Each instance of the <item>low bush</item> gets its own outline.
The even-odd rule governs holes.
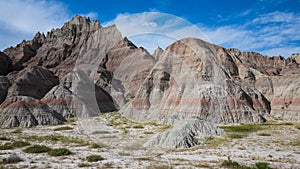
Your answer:
[[[255,165],[257,169],[271,169],[269,166],[269,164],[265,162],[257,162]]]
[[[34,145],[29,147],[28,147],[22,151],[26,152],[24,153],[42,153],[47,152],[51,150],[52,149],[48,147],[43,145]]]
[[[14,148],[20,148],[25,147],[30,145],[30,143],[28,142],[20,141],[16,141],[12,143],[11,142],[11,146]]]
[[[145,128],[141,125],[136,125],[134,126],[133,127],[133,128],[137,129],[141,129]]]
[[[52,156],[61,156],[70,155],[72,152],[69,150],[65,148],[58,148],[56,149],[52,149],[49,151],[48,152],[49,155]]]
[[[0,145],[0,150],[8,150],[13,149],[13,148],[10,143],[6,143],[2,145]]]
[[[86,158],[88,162],[95,162],[104,160],[104,158],[102,156],[98,155],[89,155],[91,156],[87,156]]]
[[[54,129],[54,131],[58,131],[69,130],[73,130],[73,128],[68,126],[62,126],[64,127],[59,127]]]
[[[267,133],[260,133],[257,135],[262,136],[271,136],[271,134]]]

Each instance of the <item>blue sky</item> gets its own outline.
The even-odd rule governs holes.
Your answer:
[[[117,24],[124,36],[131,36],[134,42],[143,45],[141,41],[145,38],[132,36],[132,31],[156,33],[155,40],[154,46],[159,45],[163,47],[177,39],[187,36],[192,36],[203,39],[212,43],[229,48],[236,48],[247,51],[256,51],[266,55],[281,55],[287,57],[293,53],[300,53],[300,0],[233,0],[229,1],[219,0],[214,1],[194,0],[165,0],[139,1],[135,0],[121,1],[87,0],[89,1],[71,0],[0,0],[0,50],[15,45],[24,39],[31,39],[37,31],[45,32],[49,31],[53,28],[60,27],[67,21],[77,14],[88,16],[94,19],[100,20],[101,24],[105,26],[113,23]],[[137,23],[143,26],[136,26]]]

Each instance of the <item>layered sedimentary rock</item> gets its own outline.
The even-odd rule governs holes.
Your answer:
[[[18,74],[20,76],[16,78],[18,79],[13,80],[12,85],[9,89],[8,92],[8,97],[15,96],[28,96],[32,97],[36,99],[40,99],[53,87],[59,83],[59,78],[55,76],[52,72],[44,68],[36,66],[31,66],[33,67],[28,67]]]
[[[0,75],[6,75],[8,72],[11,64],[11,60],[10,59],[5,53],[1,52],[0,53]]]
[[[6,101],[1,104],[0,109],[0,126],[3,127],[7,128],[16,127],[29,127],[39,125],[52,125],[61,124],[66,121],[61,115],[52,109],[46,104],[41,101],[35,99],[31,97],[25,96],[16,96],[8,99],[6,99]]]
[[[41,100],[51,108],[62,115],[63,117],[67,118],[71,118],[75,117],[75,111],[72,107],[73,96],[71,91],[69,89],[62,85],[58,85],[54,87],[41,99]]]
[[[252,123],[263,122],[267,119],[274,117],[286,120],[299,121],[299,81],[300,77],[299,54],[294,54],[288,58],[278,56],[270,57],[261,55],[255,52],[243,52],[236,49],[227,49],[196,39],[191,38],[179,40],[163,50],[158,47],[151,56],[143,47],[138,48],[118,31],[115,25],[102,27],[98,21],[92,21],[88,18],[77,16],[60,28],[52,30],[46,34],[37,33],[32,40],[22,42],[16,46],[6,49],[0,53],[0,105],[4,100],[6,107],[13,106],[11,99],[27,97],[43,101],[38,104],[47,104],[49,109],[64,117],[85,116],[94,116],[102,112],[108,112],[120,109],[123,114],[129,117],[144,120],[156,120],[163,121],[174,115],[182,116],[182,121],[199,118],[216,123]],[[17,119],[10,118],[9,122],[2,126],[14,126],[20,122],[18,111],[12,111],[11,117],[18,114]],[[29,126],[47,123],[37,123],[31,120],[30,125],[28,121],[22,126]],[[28,109],[28,114],[34,114],[34,109]]]
[[[186,118],[198,117],[208,120],[212,120],[217,123],[242,123],[261,122],[265,121],[264,116],[268,116],[270,111],[270,105],[267,99],[257,90],[238,78],[238,69],[234,61],[224,48],[219,47],[197,39],[188,38],[178,41],[168,47],[162,55],[162,59],[158,61],[141,86],[134,99],[120,110],[127,116],[140,119],[151,119],[164,118],[173,113],[182,115]]]
[[[153,147],[174,148],[187,148],[198,145],[202,144],[204,144],[199,141],[198,142],[198,138],[204,138],[213,135],[224,135],[225,133],[222,129],[218,128],[213,122],[196,118],[192,118],[194,119],[183,119],[177,120],[171,124],[175,127],[161,133],[156,134],[149,139],[144,145],[146,147]]]

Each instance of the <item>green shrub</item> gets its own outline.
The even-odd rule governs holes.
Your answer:
[[[100,134],[109,134],[111,132],[107,131],[93,131],[92,133],[93,135]]]
[[[145,128],[141,125],[136,125],[134,126],[133,127],[133,128],[137,129],[141,129]]]
[[[259,130],[262,127],[258,124],[240,124],[242,125],[230,126],[221,126],[221,129],[222,127],[225,131],[230,132],[246,133],[254,132]]]
[[[86,158],[88,162],[95,162],[104,160],[104,158],[102,156],[98,155],[89,155],[91,156],[87,156]]]
[[[229,160],[224,160],[221,165],[223,167],[230,169],[257,169],[253,167],[243,166],[245,165],[240,165],[238,162],[234,161],[231,160],[229,156],[228,159]]]
[[[47,152],[51,150],[52,149],[48,147],[43,145],[34,145],[29,147],[28,147],[22,151],[26,152],[24,153],[42,153]]]
[[[93,143],[92,145],[91,143],[91,148],[96,148],[94,149],[100,148],[104,147],[103,146],[99,144],[95,143]]]
[[[8,150],[13,149],[13,148],[10,143],[5,143],[4,145],[0,145],[0,150]]]
[[[262,136],[271,136],[271,134],[267,133],[260,133],[257,135]]]
[[[269,166],[269,164],[265,162],[258,162],[256,164],[255,162],[255,166],[258,168],[256,169],[271,169]]]
[[[79,163],[77,166],[81,168],[84,167],[88,167],[92,166],[88,163]]]
[[[241,138],[245,137],[245,134],[234,133],[227,135],[231,138]]]
[[[11,146],[15,148],[20,148],[25,147],[30,145],[30,143],[28,142],[20,141],[16,141],[12,143],[11,142]]]
[[[68,126],[62,126],[64,127],[59,127],[54,129],[54,131],[58,131],[67,130],[73,130],[73,128]]]
[[[56,149],[52,149],[49,151],[48,152],[49,155],[52,156],[61,156],[70,155],[72,152],[69,150],[65,148],[58,148]]]
[[[22,129],[20,128],[18,129],[17,129],[11,132],[12,133],[17,134],[22,133]]]

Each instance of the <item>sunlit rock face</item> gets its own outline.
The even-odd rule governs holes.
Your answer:
[[[76,16],[71,20],[64,24],[61,28],[53,29],[45,35],[41,33],[37,33],[32,40],[22,42],[14,47],[8,48],[0,53],[0,103],[3,111],[0,111],[0,116],[11,119],[0,123],[2,127],[27,126],[54,124],[59,124],[66,118],[80,116],[96,116],[100,113],[120,110],[123,115],[131,118],[143,120],[154,120],[160,122],[175,116],[180,116],[184,120],[202,119],[215,124],[244,123],[260,123],[274,117],[285,120],[294,121],[300,121],[299,82],[300,77],[299,54],[294,54],[288,58],[278,56],[270,57],[261,55],[255,52],[244,52],[237,49],[226,49],[198,39],[190,38],[182,39],[173,43],[165,49],[157,48],[152,55],[142,47],[138,47],[121,34],[115,25],[102,27],[98,21],[92,21],[87,17]],[[30,108],[30,103],[21,107],[13,102],[23,103],[34,102],[37,108]],[[40,119],[36,115],[43,111],[48,112],[46,120]],[[33,117],[28,120],[21,118],[23,109],[26,109],[25,117]],[[16,106],[16,110],[12,109]]]
[[[256,89],[239,78],[239,70],[232,57],[226,49],[208,43],[197,39],[188,38],[178,41],[171,45],[162,53],[161,58],[156,64],[147,77],[134,98],[125,106],[120,110],[125,114],[133,118],[146,119],[166,118],[170,115],[178,114],[188,118],[199,117],[203,119],[212,120],[217,123],[244,123],[261,122],[265,121],[264,116],[269,116],[270,108],[270,104],[266,98]]]

